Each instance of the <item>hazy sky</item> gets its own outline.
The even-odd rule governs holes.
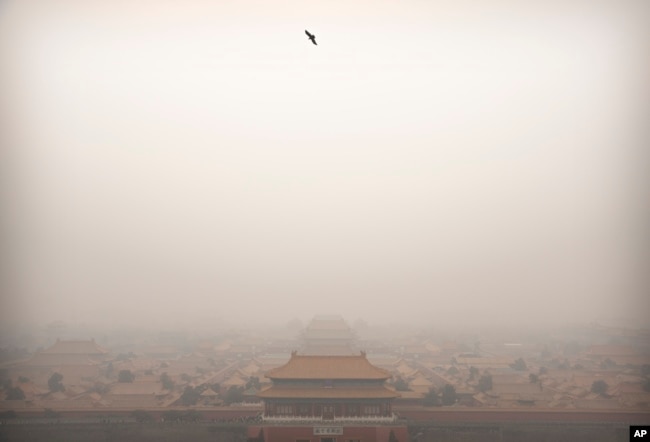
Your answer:
[[[2,151],[3,278],[0,322],[65,322],[191,321],[213,317],[290,320],[328,312],[374,320],[517,322],[623,318],[640,321],[650,309],[648,286],[641,278],[647,268],[647,131],[650,68],[650,3],[644,0],[534,1],[435,0],[373,1],[24,0],[0,2],[0,140]],[[305,29],[316,35],[317,47],[308,42]]]

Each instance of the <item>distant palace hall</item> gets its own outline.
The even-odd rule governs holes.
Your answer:
[[[359,353],[354,344],[355,336],[348,324],[339,316],[331,316],[321,315],[315,317],[306,328],[302,335],[303,347],[300,353],[306,355],[358,355]]]

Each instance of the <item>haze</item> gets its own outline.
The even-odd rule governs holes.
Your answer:
[[[647,280],[647,123],[650,7],[646,1],[337,1],[55,1],[4,1],[0,8],[3,280],[0,321],[9,325],[55,321],[118,324],[192,323],[199,320],[275,322],[333,312],[377,322],[522,324],[609,320],[642,325],[650,308]],[[316,35],[318,47],[307,40],[304,29]]]

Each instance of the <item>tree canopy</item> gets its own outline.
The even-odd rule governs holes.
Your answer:
[[[602,395],[606,395],[605,394],[609,386],[608,385],[604,380],[597,380],[592,383],[591,390],[591,392]]]
[[[130,383],[134,381],[135,377],[135,375],[129,370],[121,370],[118,375],[118,382],[123,383]]]
[[[56,372],[55,373],[51,375],[48,381],[48,386],[51,392],[53,392],[64,391],[65,389],[62,383],[63,377],[60,373]]]
[[[397,391],[408,391],[409,389],[408,383],[401,377],[399,377],[394,381],[394,386]]]
[[[442,405],[451,405],[455,404],[457,400],[457,396],[456,392],[455,387],[447,383],[442,390],[442,395],[441,399]]]
[[[485,392],[492,389],[492,376],[488,374],[484,374],[479,380],[478,385],[478,389],[483,392]]]
[[[20,387],[12,387],[7,391],[6,400],[23,400],[25,399],[25,395],[23,391]]]
[[[251,376],[247,382],[246,387],[246,389],[254,388],[255,390],[259,390],[261,387],[261,385],[258,377],[254,376]]]
[[[423,402],[422,402],[424,406],[439,406],[441,405],[441,401],[440,396],[438,392],[435,388],[430,388],[423,398]]]
[[[198,402],[201,393],[198,387],[194,388],[190,386],[187,386],[181,395],[180,400],[182,404],[188,406],[194,405]]]
[[[242,402],[244,398],[243,393],[245,388],[232,385],[227,391],[224,396],[224,403],[227,405],[234,403]]]
[[[168,390],[172,390],[174,388],[175,384],[166,371],[160,376],[160,380],[164,389]]]
[[[510,365],[510,367],[518,371],[523,371],[527,370],[527,366],[523,358],[519,357],[514,363]]]

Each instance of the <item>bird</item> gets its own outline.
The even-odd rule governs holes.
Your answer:
[[[309,31],[305,30],[305,32],[308,37],[314,45],[317,45],[315,38],[315,35],[311,34]]]

